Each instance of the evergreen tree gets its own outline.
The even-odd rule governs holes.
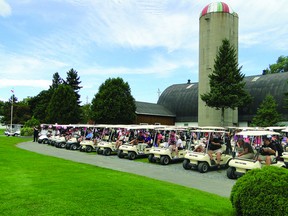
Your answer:
[[[258,109],[256,115],[253,117],[252,121],[252,125],[255,126],[263,127],[274,126],[276,123],[281,121],[281,115],[278,113],[277,108],[277,104],[275,100],[272,95],[268,94],[265,98]]]
[[[251,102],[251,95],[244,90],[245,84],[243,80],[245,76],[241,72],[242,66],[238,68],[237,54],[235,49],[230,43],[227,39],[224,39],[220,48],[216,56],[214,67],[212,73],[208,76],[209,78],[210,92],[200,95],[201,99],[205,102],[207,106],[215,108],[218,110],[221,109],[221,123],[224,127],[224,113],[225,109],[229,108],[233,109],[244,106],[247,102]]]
[[[44,123],[49,123],[48,119],[47,118],[47,108],[49,104],[53,94],[54,91],[51,87],[50,89],[41,91],[39,94],[34,97],[31,98],[28,103],[32,112],[32,115],[41,122]]]
[[[80,98],[79,91],[82,87],[80,86],[81,80],[80,82],[80,77],[78,76],[78,72],[72,68],[73,69],[70,69],[67,73],[67,77],[65,82],[64,83],[70,86],[71,86],[75,93],[77,99],[77,103],[79,104],[81,103]]]
[[[69,85],[67,85],[61,84],[63,85],[59,85],[57,89],[55,89],[47,109],[47,118],[49,122],[49,123],[68,124],[79,123],[80,119],[80,111],[79,107],[77,103],[77,99],[73,90]]]
[[[92,101],[91,109],[93,113],[93,119],[96,123],[119,124],[129,124],[134,123],[136,115],[135,112],[136,110],[135,99],[132,97],[130,88],[128,83],[124,82],[122,78],[108,78],[99,88],[99,92],[95,96]]]
[[[57,72],[53,74],[52,85],[51,84],[50,89],[56,89],[59,85],[63,84],[63,80],[60,76],[58,72]]]

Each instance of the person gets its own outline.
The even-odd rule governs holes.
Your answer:
[[[213,136],[211,133],[210,139],[208,143],[208,154],[210,158],[212,166],[213,164],[214,166],[215,162],[213,158],[213,155],[211,154],[215,153],[216,154],[217,166],[219,168],[220,168],[221,156],[222,153],[220,140],[217,136]]]
[[[145,138],[142,131],[139,131],[137,138],[132,140],[131,142],[130,140],[130,144],[135,145],[137,145],[139,143],[144,143],[145,139]]]
[[[38,129],[35,125],[33,133],[33,142],[38,142],[39,129],[38,131]]]
[[[126,135],[124,130],[123,130],[119,132],[118,135],[117,139],[115,143],[115,148],[118,149],[119,149],[119,148],[125,141]]]
[[[254,157],[254,152],[252,147],[249,143],[244,141],[243,139],[239,139],[237,143],[239,148],[241,149],[238,153],[238,157],[243,158],[249,159],[253,159]]]
[[[144,143],[146,143],[148,147],[152,147],[151,138],[150,133],[148,132],[145,133],[145,138]]]
[[[279,137],[275,135],[273,135],[271,139],[271,143],[274,145],[277,152],[277,158],[276,156],[277,161],[281,161],[284,159],[280,157],[283,156],[284,149],[279,140]]]
[[[160,143],[162,142],[163,138],[163,137],[160,131],[158,131],[156,137],[157,141],[156,139],[156,147],[160,147]]]
[[[179,157],[177,155],[178,153],[176,149],[177,149],[176,146],[177,141],[176,139],[176,135],[174,130],[173,129],[170,133],[170,135],[168,141],[168,146],[171,153],[171,155],[174,150],[176,153],[176,154],[175,158]]]
[[[261,163],[261,161],[265,161],[266,165],[270,166],[269,165],[271,164],[273,157],[274,155],[275,157],[276,149],[275,147],[268,137],[264,137],[263,142],[264,142],[260,150],[260,156],[259,154],[258,159]]]
[[[88,132],[85,138],[85,140],[92,140],[93,136],[93,134],[92,130],[88,130]]]

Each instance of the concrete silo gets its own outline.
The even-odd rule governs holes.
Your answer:
[[[214,61],[218,52],[219,47],[221,46],[222,42],[225,38],[229,40],[231,45],[235,47],[237,53],[238,55],[238,16],[226,3],[220,2],[216,2],[208,5],[203,9],[200,15],[199,22],[200,27],[199,34],[199,80],[198,103],[198,126],[221,126],[221,111],[209,107],[201,100],[200,95],[210,91],[209,80],[208,75],[212,73],[214,65]],[[231,126],[238,123],[238,110],[226,110],[224,122],[225,126]]]

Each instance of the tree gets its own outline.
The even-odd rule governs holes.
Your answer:
[[[252,120],[252,124],[253,126],[266,127],[275,125],[276,123],[281,121],[281,115],[278,113],[277,108],[277,104],[275,100],[272,95],[268,94],[265,98],[258,109],[256,115],[254,116]]]
[[[128,83],[123,81],[123,79],[118,77],[119,78],[109,78],[99,87],[99,91],[92,100],[91,109],[93,113],[93,120],[97,123],[120,124],[129,124],[134,122],[136,116],[135,112],[136,110],[135,99],[132,97],[130,88]]]
[[[49,104],[53,94],[54,90],[51,88],[48,90],[44,90],[34,97],[31,98],[28,103],[32,112],[32,115],[41,122],[44,123],[49,123],[47,117],[47,108]]]
[[[251,102],[252,99],[249,93],[244,90],[245,84],[243,80],[245,76],[241,72],[242,66],[238,67],[237,55],[234,47],[230,45],[230,42],[226,39],[224,39],[220,48],[216,56],[213,70],[211,74],[208,75],[209,79],[210,91],[200,96],[207,106],[215,108],[218,110],[221,109],[221,125],[224,126],[224,113],[225,109],[229,108],[233,109],[244,106],[247,102]]]
[[[49,104],[47,108],[47,119],[50,123],[67,124],[79,123],[80,119],[80,112],[79,107],[77,103],[77,99],[74,92],[72,88],[68,85],[61,84],[58,87],[53,93],[52,97]]]
[[[52,85],[51,84],[50,89],[56,89],[59,85],[63,84],[63,80],[60,76],[58,72],[57,72],[53,74]]]
[[[71,86],[75,93],[77,99],[77,103],[79,104],[81,103],[80,99],[79,90],[83,87],[79,86],[81,82],[80,79],[80,77],[78,77],[78,72],[72,68],[73,69],[70,69],[67,73],[67,77],[65,82],[64,83],[70,86]]]
[[[278,57],[277,62],[274,64],[269,65],[269,68],[268,68],[264,70],[263,71],[263,75],[277,73],[288,72],[288,56],[285,56],[281,55],[283,56]]]

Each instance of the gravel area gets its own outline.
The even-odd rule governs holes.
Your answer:
[[[132,161],[125,159],[119,159],[117,155],[110,156],[96,155],[83,152],[56,148],[45,144],[40,144],[32,142],[25,142],[17,145],[19,148],[38,153],[64,159],[106,168],[123,172],[131,173],[176,184],[212,193],[225,197],[229,197],[232,188],[236,181],[228,179],[226,176],[226,170],[214,171],[210,171],[203,174],[193,170],[186,170],[182,167],[182,163],[172,164],[165,166],[154,164]]]

